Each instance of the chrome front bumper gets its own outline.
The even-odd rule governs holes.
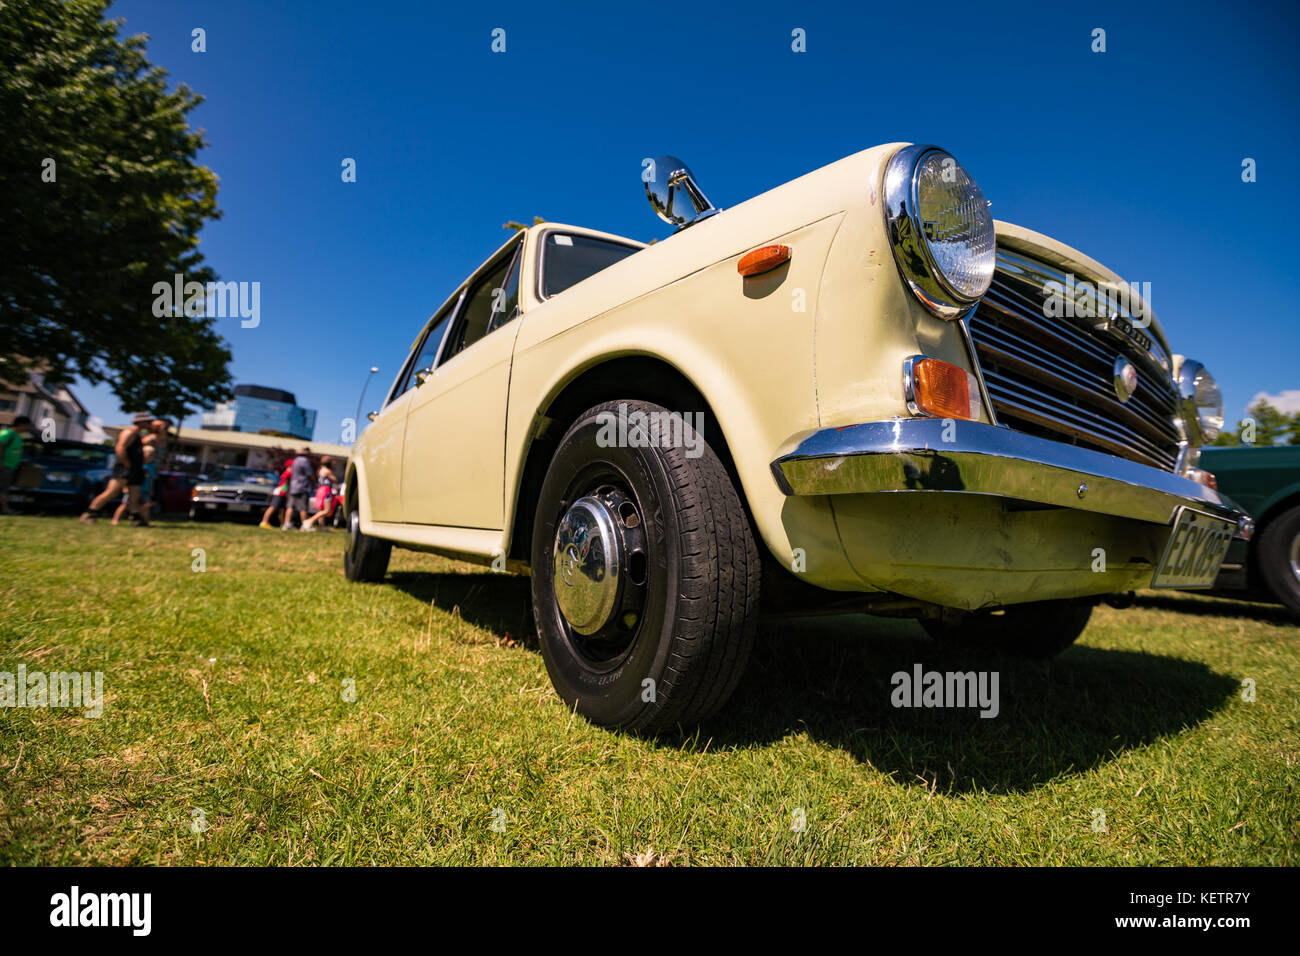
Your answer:
[[[975,494],[1122,517],[1168,525],[1181,505],[1234,522],[1241,536],[1250,536],[1254,521],[1229,498],[1191,479],[1113,456],[977,422],[915,418],[876,422],[811,431],[793,439],[771,466],[778,485],[786,495],[836,495],[874,493]]]

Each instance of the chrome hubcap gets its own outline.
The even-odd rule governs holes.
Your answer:
[[[601,645],[600,655],[613,652],[633,634],[641,615],[647,564],[644,529],[637,505],[627,494],[612,485],[604,485],[572,502],[558,523],[553,547],[554,591],[559,610],[572,631],[586,641]]]
[[[348,522],[348,534],[347,545],[349,552],[355,554],[359,539],[359,513],[355,510],[349,513]]]
[[[1296,534],[1291,543],[1289,560],[1292,573],[1300,582],[1300,534]]]
[[[594,634],[609,621],[617,599],[622,556],[613,516],[601,500],[590,496],[581,498],[570,507],[559,523],[554,548],[555,590],[560,608],[572,628],[582,635]]]

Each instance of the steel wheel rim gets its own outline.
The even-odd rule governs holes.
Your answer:
[[[650,582],[649,548],[642,506],[626,476],[605,462],[576,475],[562,502],[552,546],[553,604],[565,640],[586,665],[600,671],[614,670],[632,653],[644,619],[645,598]]]

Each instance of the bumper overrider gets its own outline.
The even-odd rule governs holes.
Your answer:
[[[795,438],[771,465],[776,481],[785,495],[835,495],[868,493],[959,494],[986,495],[1161,524],[1171,523],[1178,508],[1184,506],[1236,523],[1240,535],[1249,536],[1254,522],[1231,498],[1195,481],[1144,464],[982,423],[932,419],[899,419],[811,431]]]
[[[1177,569],[1197,563],[1182,561],[1186,542],[1197,538],[1188,528],[1191,512],[1222,520],[1238,539],[1250,536],[1254,521],[1229,498],[1189,478],[1114,456],[975,422],[916,417],[811,431],[795,437],[770,466],[785,495],[828,496],[846,558],[863,586],[961,609],[1002,606],[1029,601],[1092,596],[1147,587],[1205,587],[1165,576],[1165,555],[1180,555],[1169,566]]]

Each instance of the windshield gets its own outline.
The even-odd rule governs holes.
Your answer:
[[[277,476],[272,472],[266,470],[229,466],[223,468],[210,480],[218,482],[237,483],[272,486],[276,483]]]

